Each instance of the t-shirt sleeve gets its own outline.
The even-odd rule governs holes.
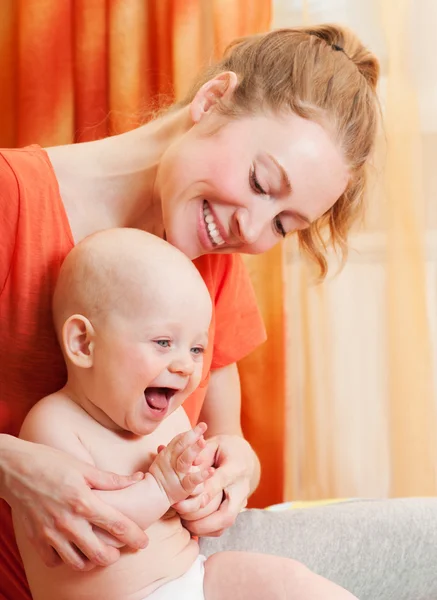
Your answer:
[[[216,271],[217,282],[215,301],[215,319],[216,327],[212,362],[211,369],[218,369],[238,361],[249,354],[266,340],[266,332],[249,275],[246,267],[241,256],[237,254],[221,255]]]
[[[19,212],[19,198],[18,183],[14,172],[2,153],[0,151],[0,295],[3,290],[10,272],[16,242]]]

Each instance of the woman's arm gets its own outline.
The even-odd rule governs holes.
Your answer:
[[[243,437],[240,420],[241,404],[240,384],[237,366],[233,364],[212,372],[206,399],[200,418],[208,423],[208,432],[207,447],[204,453],[205,463],[215,468],[214,476],[206,483],[206,490],[212,501],[201,510],[196,510],[193,497],[175,506],[184,521],[184,525],[195,535],[219,536],[227,527],[232,525],[242,508],[246,506],[248,497],[257,487],[260,477],[260,463],[255,453],[248,442]]]
[[[237,365],[234,363],[223,368],[211,372],[211,376],[205,401],[200,416],[200,420],[208,424],[207,439],[216,439],[219,448],[224,445],[229,437],[243,438],[245,450],[245,455],[248,461],[247,467],[250,472],[250,495],[254,492],[259,483],[261,471],[258,457],[248,442],[244,439],[241,424],[241,392],[240,379]]]
[[[77,569],[88,569],[95,565],[104,566],[114,563],[119,557],[119,551],[102,543],[93,533],[91,524],[98,525],[125,545],[135,549],[145,547],[148,537],[136,524],[94,496],[91,488],[111,490],[122,489],[138,481],[138,475],[122,476],[97,470],[94,466],[48,446],[0,433],[0,495],[13,509],[15,518],[23,523],[26,534],[47,566],[55,566],[62,561]],[[74,547],[79,547],[86,559]]]

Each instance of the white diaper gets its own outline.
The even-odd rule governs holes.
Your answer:
[[[204,573],[204,564],[206,557],[200,554],[189,570],[182,576],[163,585],[148,596],[146,600],[205,600],[203,591]]]

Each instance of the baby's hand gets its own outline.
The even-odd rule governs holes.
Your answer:
[[[211,468],[193,469],[200,454],[206,443],[203,436],[207,428],[206,423],[199,423],[194,429],[178,435],[166,446],[159,446],[158,454],[148,470],[166,494],[171,505],[186,499],[196,488],[196,492],[202,490],[198,486],[203,485],[206,480],[210,478],[215,470]],[[205,494],[201,501],[203,506],[208,503],[209,498]]]

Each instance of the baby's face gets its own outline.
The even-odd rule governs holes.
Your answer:
[[[208,333],[211,317],[211,303],[207,294],[198,295],[186,292],[180,295],[176,288],[172,294],[157,294],[156,301],[143,304],[138,310],[138,305],[123,313],[112,314],[95,327],[96,335],[93,354],[94,358],[89,399],[109,417],[115,426],[139,435],[151,434],[165,417],[172,413],[199,385],[202,373],[203,357],[208,341]]]

